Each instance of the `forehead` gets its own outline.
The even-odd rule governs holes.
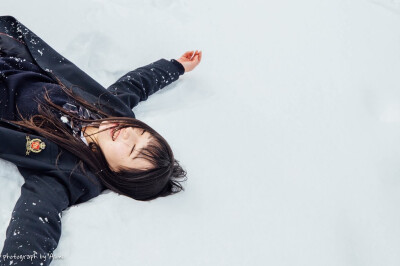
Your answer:
[[[131,162],[127,162],[125,166],[126,168],[133,169],[131,168],[142,170],[148,170],[154,168],[154,165],[148,160],[140,157],[136,157],[132,160],[129,161]]]

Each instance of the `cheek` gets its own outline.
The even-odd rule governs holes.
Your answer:
[[[122,157],[122,153],[123,149],[122,149],[121,145],[116,144],[112,143],[110,143],[105,149],[103,152],[109,156],[116,157]]]
[[[126,154],[126,145],[116,142],[108,142],[107,145],[103,145],[106,146],[102,148],[102,151],[107,161],[110,165],[111,166],[116,166],[120,164],[124,159],[127,155]]]

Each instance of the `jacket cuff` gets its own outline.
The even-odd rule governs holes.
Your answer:
[[[185,72],[184,66],[181,63],[174,59],[169,60],[177,67],[179,71],[179,75],[183,75]]]

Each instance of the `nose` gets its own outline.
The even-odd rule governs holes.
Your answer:
[[[131,139],[132,137],[136,140],[139,140],[141,136],[140,129],[129,127],[125,128],[124,128],[122,136],[124,140],[133,140]]]
[[[121,133],[123,141],[124,140],[128,140],[129,138],[132,134],[131,130],[133,129],[130,127],[125,127],[127,128],[123,128]]]

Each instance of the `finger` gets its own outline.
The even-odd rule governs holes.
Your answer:
[[[192,55],[191,56],[190,60],[192,60],[196,54],[197,53],[193,51]]]
[[[193,52],[194,51],[189,51],[185,52],[182,56],[182,57],[189,58],[190,58]]]
[[[199,54],[199,63],[201,61],[202,55],[202,51],[200,51]]]

